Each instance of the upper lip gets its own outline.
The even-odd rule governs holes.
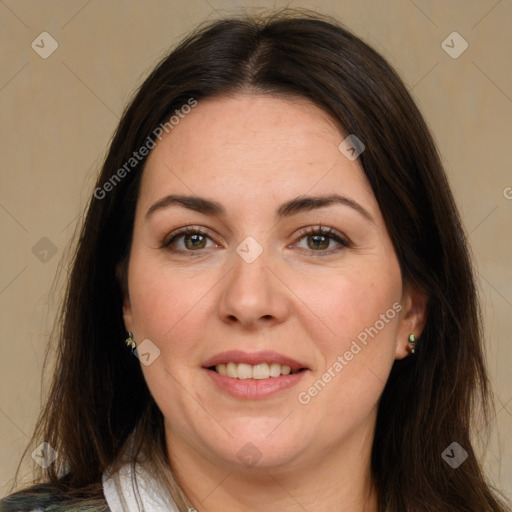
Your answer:
[[[237,363],[243,363],[252,365],[256,365],[262,363],[278,363],[284,366],[289,366],[293,370],[308,369],[307,365],[291,358],[273,351],[268,351],[246,352],[239,350],[229,350],[216,355],[204,362],[203,367],[208,368],[213,367],[219,364],[225,364],[230,362]]]

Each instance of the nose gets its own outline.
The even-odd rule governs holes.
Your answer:
[[[284,322],[289,315],[290,307],[289,289],[283,283],[274,265],[269,266],[272,256],[270,252],[263,251],[254,261],[246,260],[238,254],[234,254],[233,268],[222,281],[222,289],[218,307],[219,316],[225,323],[236,324],[248,329],[255,329],[259,326],[268,326]]]

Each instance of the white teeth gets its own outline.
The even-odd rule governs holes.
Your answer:
[[[278,377],[282,375],[287,375],[297,372],[292,372],[290,367],[285,365],[281,365],[278,363],[262,363],[255,365],[251,365],[244,363],[238,363],[230,362],[226,364],[219,364],[215,366],[215,371],[221,375],[245,380],[246,379],[254,379],[261,380],[273,377]]]
[[[281,366],[281,372],[283,375],[287,375],[290,374],[291,370],[292,369],[288,366]]]
[[[237,365],[234,363],[228,363],[227,366],[227,375],[228,377],[237,378]]]
[[[237,375],[238,379],[251,379],[253,375],[252,365],[240,363],[237,368]]]
[[[270,376],[273,377],[279,377],[281,374],[281,365],[278,363],[272,363],[270,366]]]
[[[255,379],[266,379],[270,377],[270,373],[269,366],[267,363],[261,363],[263,364],[259,364],[252,367],[252,377]]]

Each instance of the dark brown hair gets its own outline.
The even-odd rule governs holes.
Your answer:
[[[428,319],[414,356],[395,362],[381,398],[372,453],[372,473],[379,490],[381,511],[477,512],[506,510],[497,493],[487,482],[471,443],[479,417],[486,426],[492,413],[492,398],[484,362],[480,316],[473,272],[464,232],[435,144],[419,111],[401,80],[379,54],[335,21],[309,14],[287,12],[263,18],[242,17],[218,21],[196,31],[170,53],[146,79],[121,119],[96,186],[101,188],[149,138],[154,139],[154,130],[187,101],[238,93],[251,93],[305,97],[336,119],[347,134],[354,134],[367,146],[359,159],[383,215],[400,264],[403,281],[428,295]],[[73,263],[58,334],[59,350],[53,384],[33,440],[46,440],[60,455],[43,477],[53,488],[78,499],[101,499],[101,473],[116,460],[131,432],[137,427],[137,443],[162,467],[166,465],[163,419],[144,380],[139,362],[124,345],[125,332],[122,316],[122,281],[130,248],[136,202],[144,160],[100,199],[91,197]],[[440,456],[452,442],[461,444],[469,458],[455,470]]]

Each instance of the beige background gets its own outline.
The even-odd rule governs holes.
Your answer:
[[[253,9],[283,7],[284,1],[177,0],[121,1],[80,0],[58,1],[0,0],[0,120],[1,179],[0,200],[1,265],[0,270],[0,495],[4,495],[12,481],[14,470],[32,430],[40,402],[41,373],[44,350],[62,287],[62,278],[56,281],[56,273],[70,243],[77,220],[93,188],[94,179],[120,115],[132,92],[165,52],[198,23],[247,8]],[[512,71],[509,60],[512,53],[512,2],[508,0],[397,1],[319,0],[287,3],[332,14],[381,52],[396,67],[415,97],[436,137],[474,252],[486,322],[486,342],[490,374],[497,393],[497,415],[492,425],[494,434],[484,462],[490,478],[512,498],[512,344],[510,339],[512,308],[512,178]],[[454,60],[440,45],[455,30],[469,43],[468,49]],[[30,45],[45,30],[58,42],[58,49],[45,60]],[[447,40],[453,51],[462,48],[458,42]]]

